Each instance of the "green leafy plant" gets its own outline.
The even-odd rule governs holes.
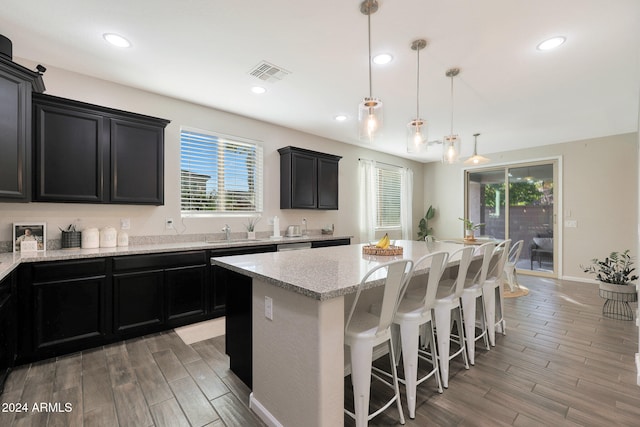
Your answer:
[[[474,222],[466,218],[459,218],[459,220],[463,221],[465,229],[466,230],[476,230],[485,225],[485,223],[482,223],[474,224]]]
[[[255,226],[259,221],[262,218],[259,216],[254,218],[249,218],[247,224],[245,224],[246,229],[248,232],[252,232],[255,231]]]
[[[420,220],[418,225],[419,229],[418,234],[418,240],[424,240],[425,237],[432,234],[433,229],[428,226],[428,221],[434,218],[435,213],[435,209],[431,205],[427,211],[424,217]]]
[[[631,282],[638,279],[638,276],[634,274],[633,259],[629,254],[630,250],[628,249],[621,253],[613,251],[603,261],[596,258],[591,260],[591,265],[587,266],[580,265],[584,272],[596,275],[596,279],[602,282],[620,285],[631,285]]]

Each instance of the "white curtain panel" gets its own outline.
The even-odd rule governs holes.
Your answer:
[[[400,214],[402,234],[402,239],[407,240],[413,240],[412,213],[413,178],[413,170],[406,168],[402,168],[400,172],[401,176],[401,200],[400,198],[401,206]]]
[[[359,174],[358,174],[360,193],[360,218],[359,223],[360,239],[360,243],[366,243],[375,240],[376,210],[376,184],[375,161],[359,159]]]

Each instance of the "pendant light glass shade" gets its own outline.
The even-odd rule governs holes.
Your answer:
[[[419,39],[412,42],[411,49],[416,51],[417,55],[416,91],[416,117],[407,124],[407,152],[412,153],[417,153],[426,151],[427,147],[427,122],[420,118],[419,109],[419,95],[420,57],[419,53],[427,44],[426,40],[422,39]]]
[[[371,14],[375,13],[378,9],[378,4],[377,0],[364,0],[360,5],[360,12],[367,15],[368,23],[368,59],[369,81],[369,96],[364,99],[359,105],[358,120],[358,135],[360,139],[365,139],[371,142],[381,131],[383,122],[382,113],[382,100],[373,97],[372,93],[371,62],[372,64],[371,47]]]
[[[477,133],[475,134],[474,135],[474,149],[473,156],[470,157],[464,161],[464,164],[473,166],[474,165],[479,165],[487,163],[491,160],[490,159],[479,155],[477,153],[477,137],[481,134]]]
[[[460,70],[457,68],[447,69],[446,76],[451,78],[451,123],[450,134],[443,138],[443,153],[442,162],[446,164],[453,164],[458,162],[460,153],[460,140],[459,136],[453,133],[453,114],[454,108],[453,85],[453,78],[459,74]]]
[[[374,137],[377,135],[383,124],[382,107],[382,102],[380,99],[367,97],[359,105],[358,122],[359,138],[373,141]]]

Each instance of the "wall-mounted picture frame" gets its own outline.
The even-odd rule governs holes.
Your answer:
[[[37,251],[41,252],[46,250],[46,223],[42,222],[22,222],[18,223],[13,223],[13,240],[14,252],[29,251]]]

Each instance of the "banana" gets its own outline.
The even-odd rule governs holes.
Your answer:
[[[377,242],[376,247],[384,249],[387,249],[390,245],[390,239],[387,233]]]

